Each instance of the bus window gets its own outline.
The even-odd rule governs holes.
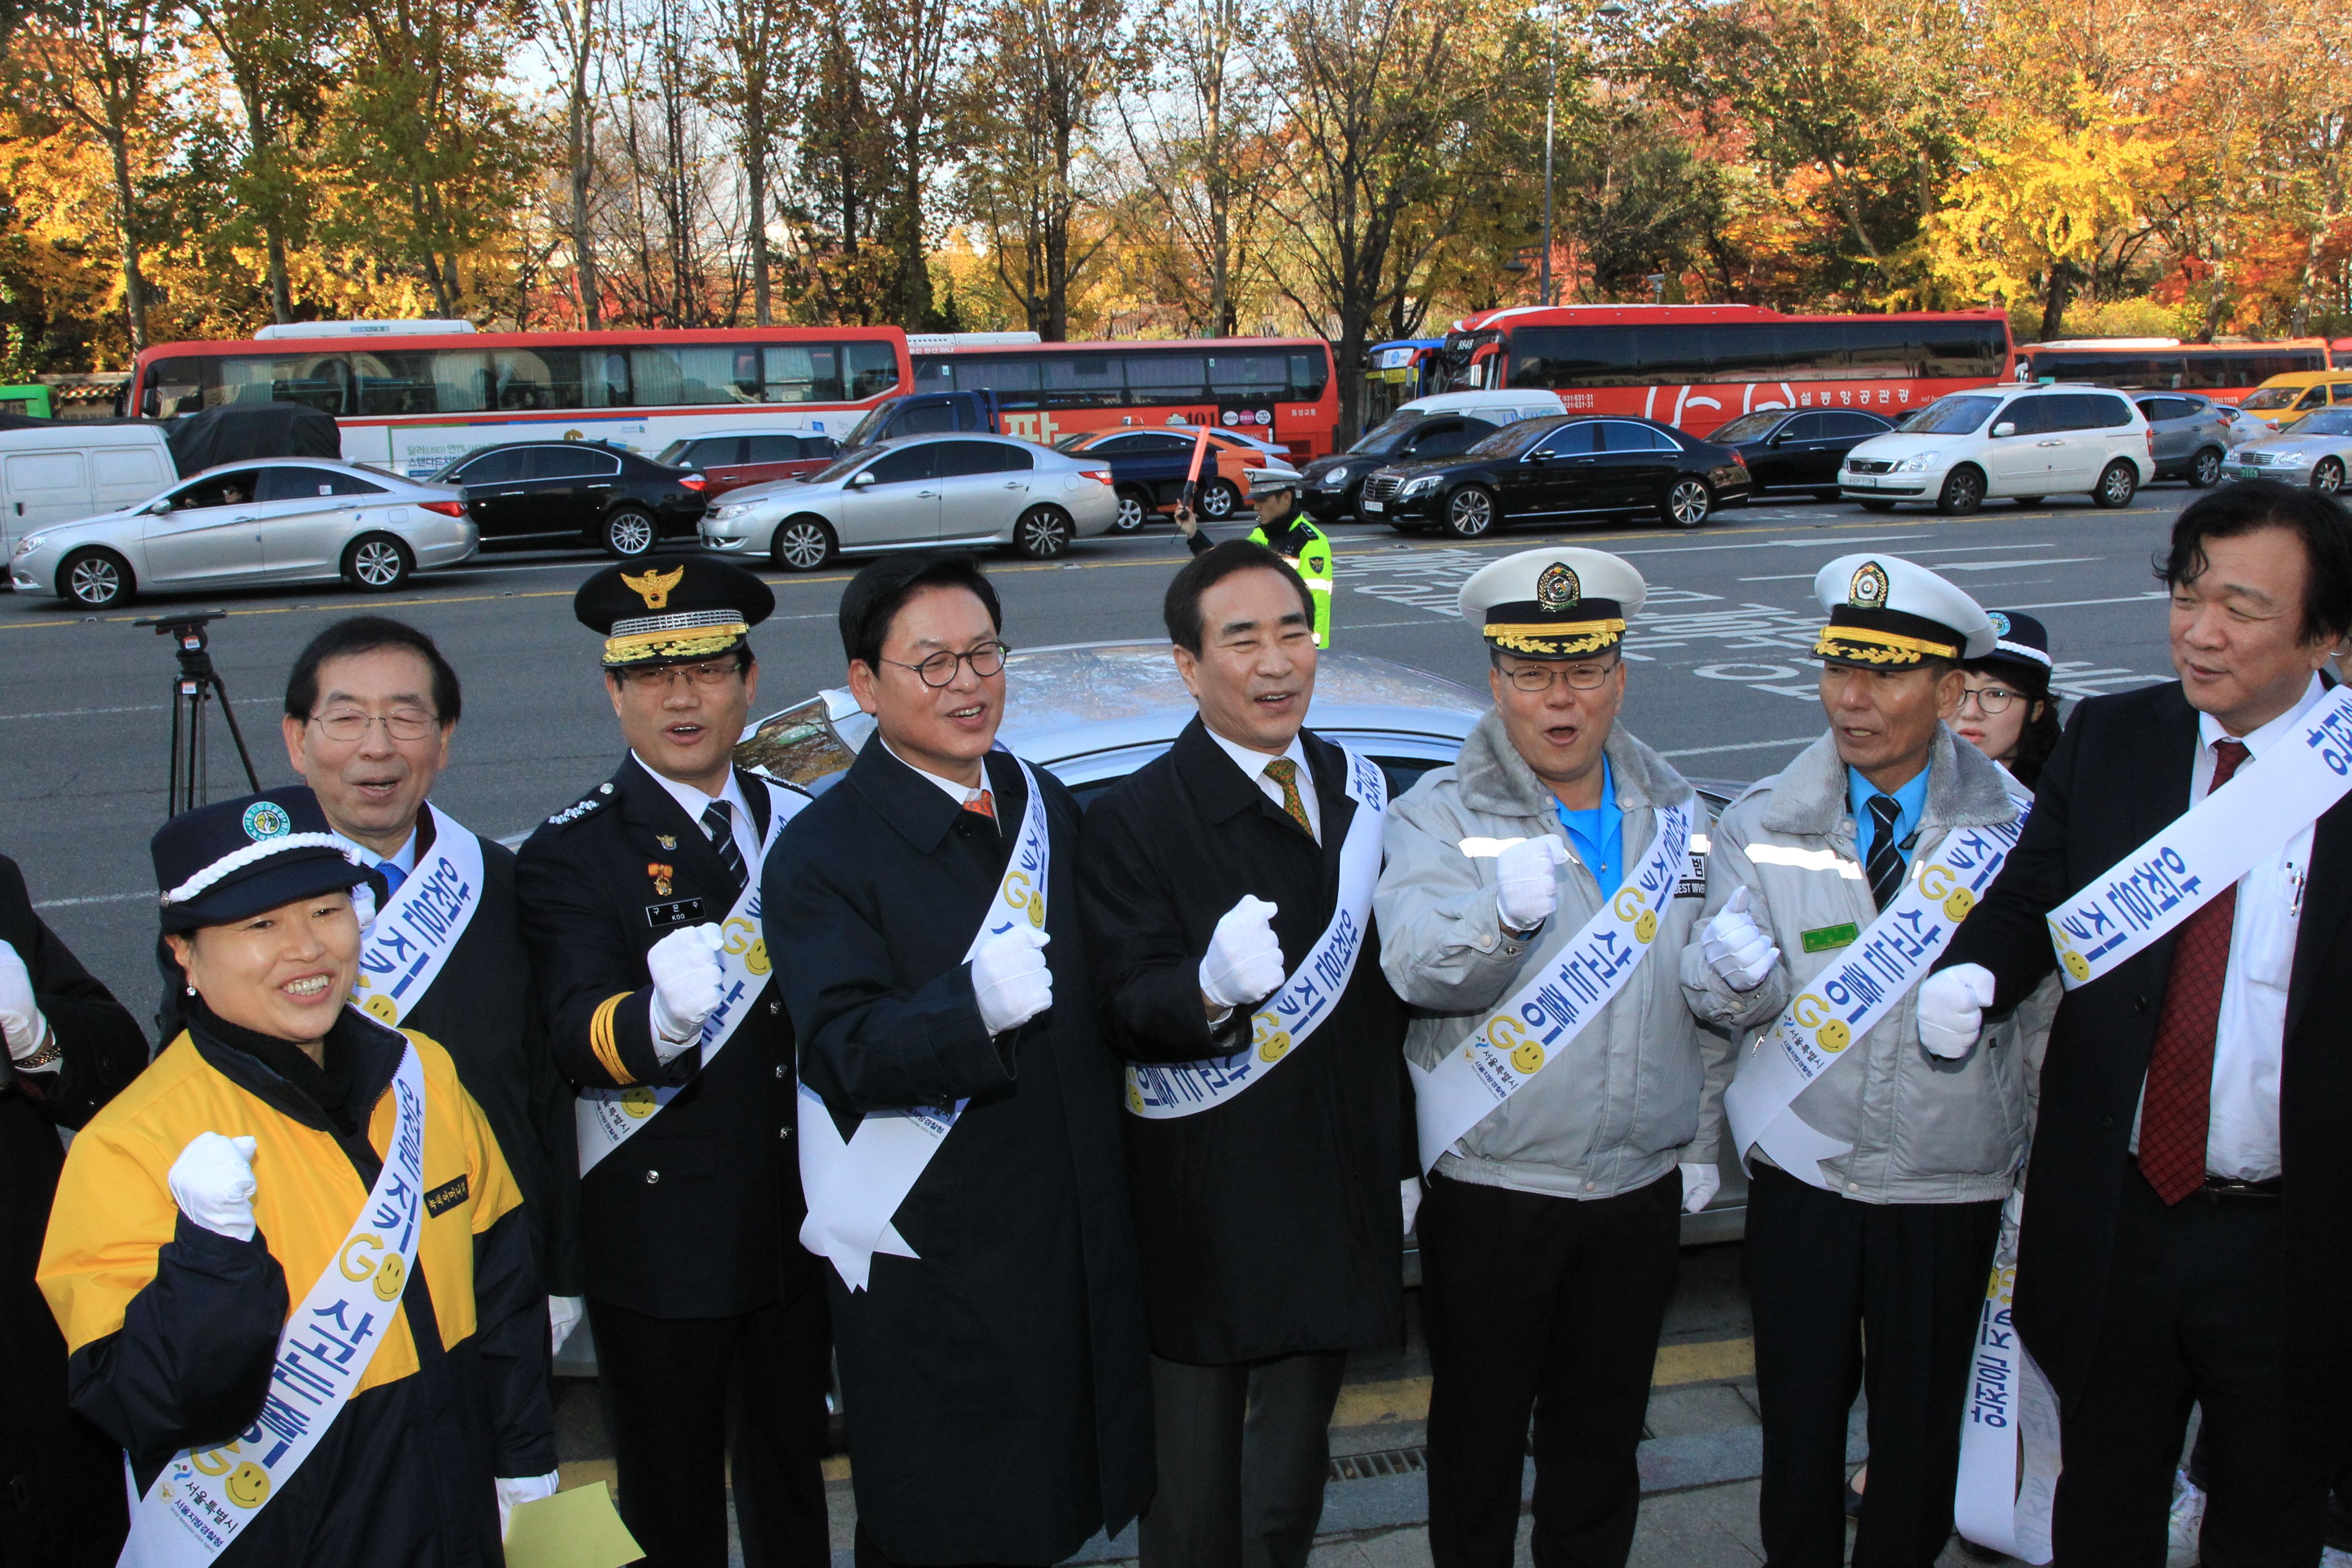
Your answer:
[[[960,390],[994,390],[1000,407],[1010,410],[1034,409],[1041,405],[1041,369],[1039,360],[990,355],[972,358],[956,382]]]
[[[1129,354],[1124,361],[1130,406],[1205,402],[1206,366],[1204,357],[1197,354]]]
[[[630,373],[637,405],[647,406],[740,404],[759,401],[756,385],[749,390],[736,381],[737,355],[731,345],[709,345],[644,347],[629,349]]]
[[[768,346],[764,350],[764,400],[771,403],[833,402],[842,400],[841,379],[837,352],[834,345],[789,345]]]
[[[1043,363],[1045,402],[1048,408],[1117,407],[1124,402],[1125,387],[1121,360],[1108,354],[1047,358]]]
[[[848,382],[847,399],[857,401],[890,393],[898,384],[898,357],[889,342],[867,341],[848,342],[844,349]]]
[[[915,392],[953,391],[957,389],[954,360],[945,357],[915,359]]]
[[[1282,397],[1287,385],[1287,371],[1284,356],[1273,354],[1220,354],[1207,360],[1210,390],[1219,398],[1272,402]]]
[[[159,359],[148,365],[142,408],[136,412],[148,418],[171,418],[183,412],[194,412],[201,405],[205,378],[205,362],[196,357]]]
[[[1288,356],[1289,397],[1296,401],[1307,402],[1320,401],[1328,382],[1330,361],[1327,351],[1321,353],[1293,353]]]

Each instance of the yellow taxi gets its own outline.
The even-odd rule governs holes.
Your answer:
[[[2352,405],[2352,369],[2288,373],[2269,378],[2238,405],[2243,411],[2274,426],[2290,423],[2314,409],[2334,405]]]

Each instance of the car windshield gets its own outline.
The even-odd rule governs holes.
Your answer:
[[[1087,443],[1096,440],[1101,432],[1088,431],[1080,431],[1063,436],[1053,443],[1054,449],[1065,452],[1075,451]]]
[[[1398,414],[1362,436],[1348,450],[1353,454],[1385,458],[1395,452],[1413,427],[1420,423],[1420,415]]]
[[[870,444],[878,437],[879,430],[904,399],[891,398],[876,405],[842,439],[845,449],[855,449]]]
[[[2301,386],[2260,387],[2245,398],[2240,406],[2249,410],[2278,409],[2290,406],[2307,390]]]
[[[1480,458],[1512,458],[1520,455],[1565,421],[1533,419],[1516,422],[1496,431],[1467,448],[1465,456]]]
[[[2331,437],[2352,435],[2352,408],[2328,408],[2315,411],[2294,422],[2288,430],[2295,437],[2314,436]]]
[[[1763,410],[1742,416],[1718,427],[1708,439],[1719,444],[1738,444],[1760,438],[1769,433],[1784,416],[1782,410]]]
[[[839,479],[875,455],[877,448],[871,445],[851,445],[824,468],[806,477],[807,483],[816,484]]]
[[[691,438],[682,438],[673,442],[660,451],[653,460],[665,466],[679,467],[691,443]]]
[[[1990,415],[2000,405],[1999,398],[1980,395],[1957,395],[1941,399],[1921,410],[1912,422],[1904,426],[1906,433],[1954,435],[1973,433],[1981,427]]]

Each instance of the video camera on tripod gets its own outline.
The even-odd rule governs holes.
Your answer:
[[[134,626],[155,627],[156,634],[174,640],[178,669],[173,679],[170,776],[167,790],[167,817],[204,804],[207,794],[206,711],[216,698],[252,793],[258,793],[257,779],[225,687],[209,656],[207,625],[226,616],[225,609],[137,619]]]

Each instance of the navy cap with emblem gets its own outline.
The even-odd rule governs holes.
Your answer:
[[[1912,668],[1934,658],[1955,662],[1992,653],[1996,640],[1990,618],[1970,595],[1928,569],[1894,555],[1855,553],[1839,557],[1822,567],[1814,578],[1814,592],[1830,619],[1819,635],[1813,652],[1826,662],[1887,669]]]
[[[1522,657],[1549,658],[1582,658],[1616,647],[1646,597],[1646,584],[1633,565],[1609,552],[1580,547],[1553,547],[1517,552],[1480,569],[1460,589],[1457,605],[1464,620],[1480,628],[1490,646]]]
[[[609,669],[706,660],[744,646],[750,627],[765,620],[775,607],[772,590],[756,575],[729,562],[699,556],[681,556],[664,563],[653,561],[609,566],[585,581],[575,593],[574,614],[583,624],[604,636],[603,664]]]
[[[333,832],[308,786],[290,787],[196,807],[167,821],[152,837],[151,851],[159,887],[163,931],[179,931],[238,921],[297,900],[369,882],[372,873],[358,864],[354,847]]]
[[[2008,676],[2031,694],[2047,694],[2054,666],[2045,626],[2036,617],[2021,612],[1994,610],[1987,612],[1997,637],[1992,652],[1969,660],[1970,668]]]

